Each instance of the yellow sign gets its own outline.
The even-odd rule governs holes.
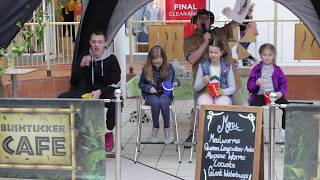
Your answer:
[[[295,27],[295,43],[294,58],[297,60],[319,60],[320,58],[320,47],[312,34],[304,24],[296,24]]]
[[[168,59],[168,60],[172,61],[176,59],[181,60],[179,61],[184,61],[183,43],[184,41],[183,35],[184,33],[184,29],[183,25],[151,25],[153,26],[149,26],[149,49],[150,49],[155,45],[160,45],[164,50]]]
[[[72,166],[72,150],[71,133],[70,114],[37,113],[15,112],[16,113],[0,112],[0,141],[1,145],[0,150],[0,164],[25,165],[34,165],[65,166]]]

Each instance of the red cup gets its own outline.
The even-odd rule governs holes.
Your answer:
[[[219,84],[220,83],[210,83],[207,85],[208,89],[208,90],[212,97],[213,95],[213,97],[217,96],[217,90],[220,89]]]
[[[271,103],[270,96],[270,92],[265,92],[264,95],[264,100],[266,105],[269,105]]]

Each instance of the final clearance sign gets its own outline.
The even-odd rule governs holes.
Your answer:
[[[0,164],[8,164],[31,165],[37,164],[38,165],[71,165],[72,163],[71,149],[70,114],[28,113],[0,113],[0,141],[1,145],[0,150]]]
[[[166,19],[169,20],[191,20],[191,17],[195,15],[196,15],[197,11],[202,8],[206,8],[206,1],[204,0],[166,0]],[[194,26],[193,27],[191,23],[186,23],[185,26],[185,36],[191,34]]]

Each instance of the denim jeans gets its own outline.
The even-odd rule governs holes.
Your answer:
[[[159,128],[159,120],[160,110],[162,115],[164,123],[164,128],[169,128],[170,126],[170,110],[169,106],[171,105],[171,100],[169,96],[163,94],[159,96],[155,95],[150,95],[146,96],[146,99],[145,104],[151,106],[151,111],[153,122],[153,127],[155,128]]]

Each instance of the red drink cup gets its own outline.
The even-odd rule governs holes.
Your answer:
[[[217,96],[217,91],[220,87],[219,88],[219,83],[209,83],[207,87],[208,87],[208,90],[212,97],[213,95],[213,97]]]
[[[270,92],[265,92],[264,95],[264,100],[266,105],[269,105],[271,103],[270,96]]]

